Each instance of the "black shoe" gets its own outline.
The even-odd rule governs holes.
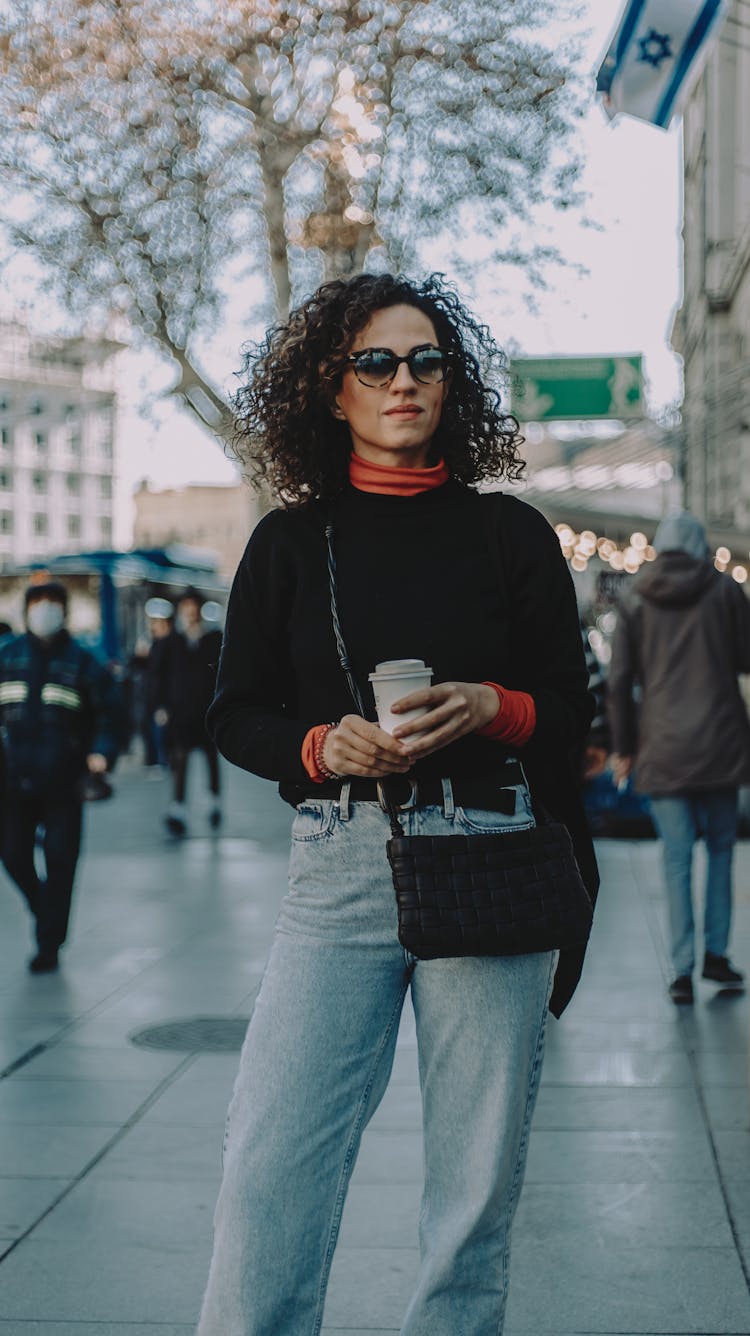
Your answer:
[[[165,816],[165,825],[170,834],[177,837],[184,837],[187,832],[187,826],[184,820],[177,816],[171,815]]]
[[[693,1003],[694,997],[692,980],[690,975],[681,975],[673,980],[669,987],[669,995],[673,1002],[677,1004],[688,1004]]]
[[[727,957],[706,952],[704,962],[702,974],[703,978],[720,984],[726,987],[743,987],[745,982],[743,974],[732,967]]]
[[[58,970],[59,964],[57,952],[44,951],[40,951],[37,955],[29,961],[28,966],[29,971],[33,974],[51,973]]]
[[[218,806],[211,809],[209,816],[209,823],[211,828],[215,830],[221,827],[222,821],[222,811]]]

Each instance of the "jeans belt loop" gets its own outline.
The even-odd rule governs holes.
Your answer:
[[[455,816],[455,807],[451,777],[443,777],[441,780],[443,795],[443,801],[444,815],[446,819],[452,821]]]
[[[343,821],[348,821],[351,815],[350,808],[350,802],[351,782],[347,778],[342,783],[338,801],[339,815],[339,819]]]

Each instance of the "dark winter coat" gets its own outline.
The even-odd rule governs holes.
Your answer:
[[[73,791],[86,770],[86,756],[92,753],[103,754],[111,767],[118,753],[123,719],[121,692],[108,670],[65,631],[59,632],[49,644],[26,632],[0,642],[0,719],[8,795],[35,796]]]
[[[170,747],[194,747],[206,742],[208,738],[205,723],[206,715],[214,694],[222,640],[221,632],[217,630],[206,631],[195,641],[175,630],[154,645],[152,698],[155,708],[163,708],[167,714],[167,742]]]
[[[636,787],[643,793],[657,795],[697,792],[750,783],[750,725],[738,684],[738,674],[750,672],[750,602],[738,584],[707,561],[680,551],[664,551],[635,578],[633,591],[623,602],[619,611],[608,682],[609,711],[614,752],[636,758]],[[634,696],[634,687],[640,692],[640,709]]]

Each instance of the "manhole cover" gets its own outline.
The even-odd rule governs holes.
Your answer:
[[[243,1043],[249,1019],[242,1017],[197,1017],[185,1020],[169,1022],[145,1028],[130,1035],[130,1039],[135,1045],[154,1049],[193,1052],[239,1052]]]

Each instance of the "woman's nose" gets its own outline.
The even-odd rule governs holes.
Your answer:
[[[401,362],[391,383],[391,388],[399,390],[404,389],[411,389],[418,383],[410,370],[407,362]]]

